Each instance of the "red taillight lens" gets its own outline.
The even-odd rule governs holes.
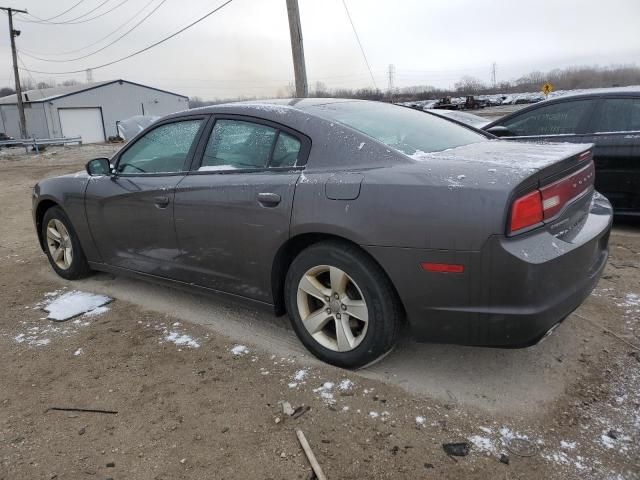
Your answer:
[[[543,210],[542,197],[539,190],[535,190],[515,200],[513,204],[511,212],[510,231],[511,233],[536,224],[541,222],[543,218]]]
[[[569,203],[580,196],[593,186],[595,177],[595,168],[592,160],[585,167],[557,181],[516,199],[512,206],[509,232],[513,233],[524,228],[531,226],[554,217]],[[591,152],[587,151],[579,156],[579,160],[591,158]]]
[[[548,219],[554,216],[569,202],[580,195],[586,190],[594,184],[595,172],[594,163],[590,162],[589,164],[578,171],[566,177],[540,189],[543,201],[544,218]]]

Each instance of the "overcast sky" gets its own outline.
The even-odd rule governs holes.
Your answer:
[[[531,71],[583,65],[640,64],[640,0],[386,0],[346,0],[379,88],[386,89],[388,64],[395,64],[395,86],[424,85],[451,87],[462,75],[471,75],[489,83],[492,63],[497,62],[497,81],[513,79]],[[121,78],[208,99],[245,95],[273,95],[294,80],[285,0],[237,0],[189,30],[150,51],[114,65],[92,71],[95,81]],[[174,32],[220,4],[223,0],[165,0],[156,12],[123,39],[99,53],[78,61],[55,63],[34,59],[27,54],[49,59],[66,60],[94,52],[126,31],[164,0],[109,0],[102,7],[76,21],[85,20],[117,6],[112,12],[86,23],[55,25],[23,22],[16,16],[15,27],[23,31],[17,42],[24,64],[30,69],[51,72],[81,70],[118,59]],[[329,87],[372,87],[373,83],[340,0],[299,0],[309,84],[321,81]],[[4,0],[3,6],[22,8],[41,18],[49,18],[69,8],[80,0]],[[0,36],[0,84],[13,86],[7,20],[3,15]],[[51,22],[72,20],[92,10],[106,0],[83,0],[81,4]],[[34,81],[73,78],[85,81],[85,74],[56,75],[32,73]],[[94,43],[109,35],[106,39],[76,53],[62,54]]]

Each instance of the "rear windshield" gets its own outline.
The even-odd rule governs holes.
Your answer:
[[[372,102],[347,101],[321,105],[314,107],[315,113],[323,117],[343,124],[361,132],[409,156],[418,156],[422,153],[434,152],[478,142],[487,141],[485,136],[472,130],[435,116],[409,108],[384,103]]]

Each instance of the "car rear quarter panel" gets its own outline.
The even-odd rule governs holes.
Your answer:
[[[491,234],[504,234],[506,209],[514,180],[507,172],[494,172],[484,168],[471,171],[468,165],[435,161],[430,164],[401,164],[394,167],[360,170],[356,172],[305,172],[299,181],[296,189],[291,228],[293,235],[317,231],[343,236],[361,245],[391,247],[477,251]],[[338,200],[327,198],[327,188],[332,184],[351,183],[354,173],[363,176],[357,198]]]

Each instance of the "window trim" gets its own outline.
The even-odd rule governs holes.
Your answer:
[[[192,160],[188,175],[202,175],[233,174],[275,172],[287,172],[304,170],[306,166],[310,152],[312,143],[309,137],[287,126],[263,118],[246,115],[230,114],[216,114],[214,113],[201,137],[197,150]],[[276,134],[272,143],[266,166],[259,168],[251,168],[207,171],[199,171],[210,136],[217,120],[231,120],[242,121],[266,126],[276,130]],[[299,141],[301,145],[299,156],[299,161],[294,167],[271,167],[270,165],[277,140],[281,131],[293,137]]]
[[[168,118],[160,121],[151,125],[142,131],[132,139],[117,153],[112,162],[116,177],[141,177],[178,176],[182,176],[188,173],[188,169],[191,164],[194,155],[201,140],[203,132],[210,120],[210,115],[204,115],[192,115]],[[145,135],[158,128],[167,125],[187,121],[193,121],[200,120],[201,124],[196,134],[186,157],[181,171],[175,172],[151,172],[147,173],[139,172],[129,172],[125,173],[117,171],[122,156]]]
[[[540,109],[548,107],[553,107],[567,103],[587,101],[589,104],[578,123],[574,132],[558,134],[517,135],[506,136],[501,138],[536,138],[559,137],[582,136],[587,134],[587,128],[591,121],[594,110],[599,103],[600,98],[567,98],[553,102],[538,104],[520,111],[515,112],[509,116],[498,121],[494,124],[487,125],[485,128],[489,128],[493,126],[504,126],[506,129],[506,123],[523,115],[530,114],[534,114]]]

